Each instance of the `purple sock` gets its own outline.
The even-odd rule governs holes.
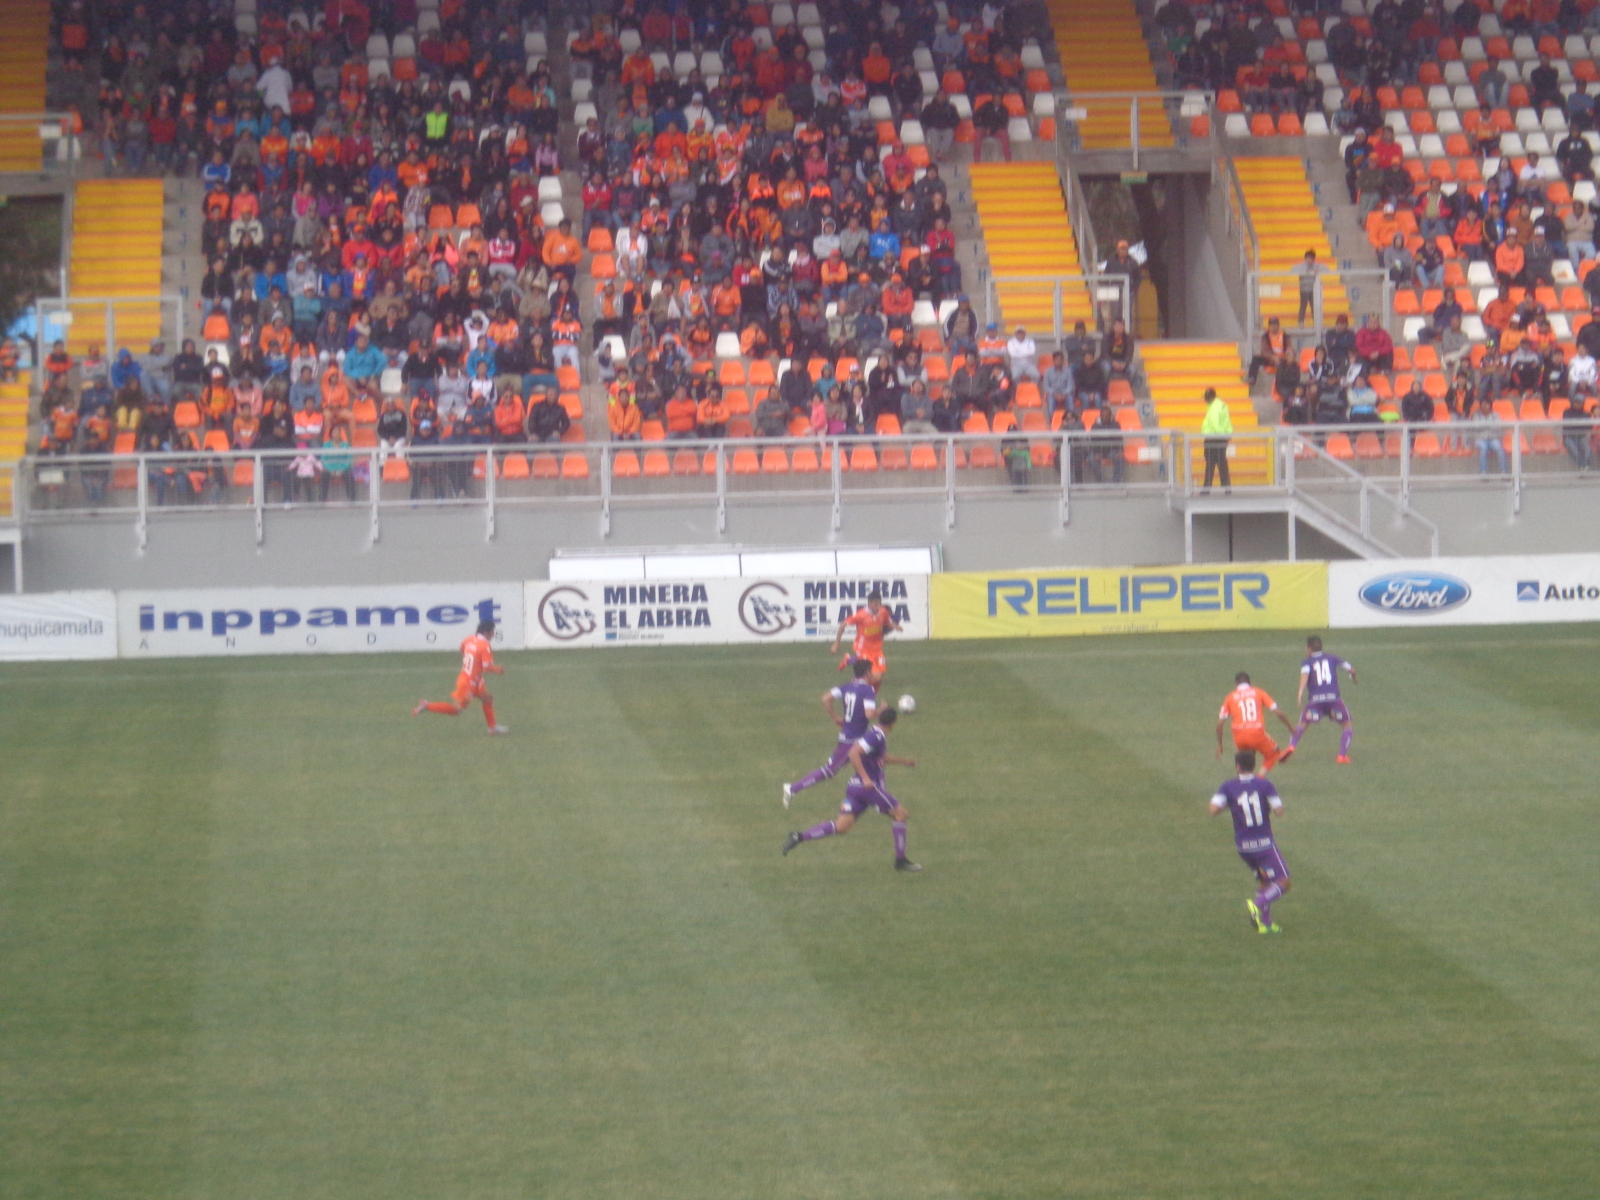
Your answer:
[[[1353,736],[1353,726],[1348,724],[1342,728],[1339,752],[1340,756],[1348,756]]]
[[[895,849],[896,859],[901,860],[906,858],[907,827],[905,822],[896,821],[892,823],[893,836]]]
[[[1256,893],[1255,902],[1263,921],[1266,925],[1271,925],[1271,904],[1283,895],[1283,888],[1274,882]]]
[[[817,840],[833,835],[836,831],[836,826],[834,820],[827,820],[801,833],[801,841]]]
[[[790,785],[791,792],[801,792],[832,776],[832,772],[825,766],[809,773],[797,781]]]
[[[1306,730],[1306,726],[1302,725],[1297,725],[1294,729],[1288,744],[1289,749],[1296,749],[1298,742],[1301,738]]]

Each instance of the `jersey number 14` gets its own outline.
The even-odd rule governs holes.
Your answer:
[[[1332,682],[1333,670],[1330,664],[1325,660],[1316,660],[1313,664],[1314,681],[1320,685],[1326,685]]]

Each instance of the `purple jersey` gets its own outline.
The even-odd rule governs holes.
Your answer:
[[[1301,674],[1306,678],[1308,686],[1308,699],[1310,703],[1321,703],[1341,700],[1338,672],[1341,668],[1348,670],[1350,664],[1338,656],[1319,651],[1306,658],[1301,666]]]
[[[1211,800],[1213,809],[1228,808],[1233,821],[1237,849],[1243,854],[1273,847],[1271,813],[1282,808],[1281,801],[1273,784],[1266,778],[1253,775],[1246,775],[1225,781]]]
[[[862,749],[862,765],[869,780],[875,785],[881,788],[884,783],[884,774],[885,766],[883,759],[887,751],[887,739],[884,730],[876,725],[866,730],[856,744]]]
[[[840,743],[851,743],[860,739],[869,729],[871,716],[876,709],[876,691],[872,684],[864,680],[855,680],[832,689],[831,694],[840,707],[843,720],[838,739]]]

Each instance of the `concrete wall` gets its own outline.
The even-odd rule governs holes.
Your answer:
[[[29,526],[24,553],[27,591],[85,588],[416,582],[470,578],[543,578],[555,549],[726,545],[939,544],[947,570],[1001,569],[1022,566],[1163,564],[1183,560],[1183,524],[1161,494],[1072,497],[1071,525],[1061,527],[1056,496],[1040,493],[962,498],[955,528],[946,530],[943,499],[851,497],[845,505],[842,528],[834,534],[827,500],[731,497],[726,532],[719,535],[713,502],[614,507],[611,537],[601,538],[596,504],[500,509],[495,539],[488,539],[481,509],[385,509],[376,543],[365,509],[268,511],[262,545],[257,546],[251,513],[165,512],[151,518],[146,549],[139,551],[132,516],[38,520]],[[1462,485],[1416,493],[1414,507],[1442,525],[1444,554],[1588,552],[1600,544],[1600,486],[1552,483],[1525,490],[1521,514],[1513,517],[1509,489],[1468,478]],[[1260,560],[1287,556],[1285,518],[1269,515],[1197,518],[1195,554],[1197,561]],[[1301,558],[1349,556],[1302,526],[1297,543]],[[1384,539],[1387,517],[1378,517],[1372,532]]]

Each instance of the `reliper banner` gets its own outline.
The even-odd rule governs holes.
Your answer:
[[[750,577],[633,581],[537,581],[526,584],[527,647],[535,648],[830,641],[842,619],[859,608],[874,589],[903,628],[888,640],[920,640],[929,637],[927,575],[886,575],[882,577],[754,578]]]
[[[1329,565],[1329,623],[1331,627],[1473,625],[1600,621],[1600,554],[1476,557],[1340,562]]]
[[[118,655],[116,597],[111,591],[77,591],[0,597],[0,661],[111,659]]]
[[[1321,628],[1327,619],[1326,564],[1321,562],[1238,563],[1139,568],[1062,568],[986,573],[950,573],[931,577],[933,636],[939,639],[1117,634],[1205,630]]]
[[[497,620],[496,647],[517,650],[524,645],[523,583],[455,583],[357,587],[307,587],[117,592],[118,647],[123,658],[186,656],[361,653],[400,651],[455,650],[483,618]]]

